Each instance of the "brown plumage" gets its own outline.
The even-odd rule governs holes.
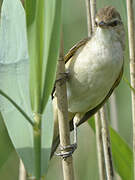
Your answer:
[[[102,19],[102,21],[107,22],[108,22],[113,19],[116,18],[120,19],[121,20],[120,14],[119,14],[117,10],[116,12],[116,9],[112,6],[107,6],[99,10],[96,16],[96,18],[100,19],[98,20]]]

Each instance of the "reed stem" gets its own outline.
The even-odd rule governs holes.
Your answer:
[[[60,138],[60,145],[63,147],[70,145],[70,133],[68,117],[68,107],[67,100],[66,83],[64,82],[60,82],[62,81],[60,80],[64,80],[65,66],[64,58],[63,47],[63,38],[61,38],[60,59],[59,57],[59,59],[57,67],[57,79],[61,81],[59,81],[56,84],[56,93],[57,97],[58,113],[59,130]],[[72,156],[70,156],[62,160],[63,173],[64,179],[65,180],[74,180],[74,176],[73,165]]]
[[[129,47],[129,51],[130,67],[130,77],[132,89],[133,87],[135,90],[135,37],[134,20],[133,3],[133,1],[131,0],[126,0],[127,4],[127,10],[128,26],[128,33]],[[132,112],[133,128],[133,150],[134,166],[134,180],[135,178],[135,95],[134,91],[131,90],[132,106]]]

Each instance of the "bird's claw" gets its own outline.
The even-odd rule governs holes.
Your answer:
[[[56,153],[55,151],[55,155],[58,156],[63,157],[61,158],[66,159],[68,157],[72,156],[72,155],[76,149],[77,148],[77,144],[76,143],[66,146],[61,146],[60,149],[60,153]]]

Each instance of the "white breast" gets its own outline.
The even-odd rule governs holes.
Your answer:
[[[103,33],[101,29],[99,29],[96,35],[83,47],[78,50],[72,60],[67,63],[66,66],[67,71],[69,71],[70,75],[70,79],[67,83],[68,108],[69,112],[85,112],[91,109],[100,103],[106,96],[119,75],[120,72],[123,64],[123,51],[120,42],[115,39],[112,39],[113,32],[104,32]]]

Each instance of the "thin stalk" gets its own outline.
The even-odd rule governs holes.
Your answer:
[[[119,132],[118,123],[118,117],[117,104],[115,91],[114,91],[111,96],[109,100],[110,112],[110,118],[112,127],[118,132]],[[121,179],[117,173],[116,172],[115,170],[114,173],[114,178],[115,176],[117,180],[120,180]]]
[[[100,180],[104,180],[106,176],[105,175],[104,157],[103,150],[103,146],[101,129],[101,125],[100,112],[97,112],[95,116],[95,120],[96,132],[96,136],[97,152],[98,160],[99,174]],[[96,0],[86,0],[87,16],[88,33],[88,36],[92,36],[93,31],[94,33],[95,26],[94,19],[95,21],[96,7]]]
[[[110,104],[110,115],[112,127],[118,132],[118,118],[117,105],[115,92],[114,91],[110,98],[110,102],[109,100]]]
[[[96,0],[90,0],[90,4],[91,16],[92,32],[94,32],[95,26],[95,22],[96,8]]]
[[[37,113],[34,113],[35,126],[33,130],[34,136],[34,146],[35,162],[35,180],[40,180],[41,176],[41,115]]]
[[[106,178],[105,173],[104,158],[103,146],[102,137],[101,128],[102,130],[101,123],[100,112],[97,112],[95,115],[95,122],[96,132],[96,136],[97,152],[98,160],[99,174],[100,180],[105,180],[105,176]]]
[[[19,180],[26,180],[26,172],[23,164],[20,158],[19,171]]]
[[[56,84],[56,93],[57,97],[58,113],[59,130],[60,138],[60,145],[63,147],[70,145],[70,133],[68,117],[68,111],[67,98],[66,87],[66,83],[61,81],[64,80],[65,67],[63,51],[63,41],[61,40],[60,58],[59,59],[57,67],[57,80],[58,80]],[[72,156],[71,156],[64,159],[62,159],[62,163],[63,171],[64,180],[74,180],[73,164],[72,160]]]
[[[86,0],[86,4],[87,18],[87,22],[88,36],[90,37],[92,34],[92,28],[91,15],[90,4],[90,0]]]
[[[105,111],[106,107],[104,106],[103,106],[100,111],[101,120],[102,130],[102,138],[103,144],[104,154],[105,162],[106,172],[107,180],[113,180],[114,176],[113,168],[112,157],[111,151],[110,140],[109,129],[108,125],[108,121],[107,116]]]
[[[134,18],[133,5],[133,1],[131,0],[126,0],[127,4],[127,10],[128,26],[128,32],[129,46],[129,50],[130,66],[130,73],[131,85],[134,89],[135,87],[135,36],[134,31],[135,33],[134,24]],[[134,180],[135,178],[135,94],[132,90],[131,92],[132,104],[132,111],[133,127],[133,149],[134,165]]]

